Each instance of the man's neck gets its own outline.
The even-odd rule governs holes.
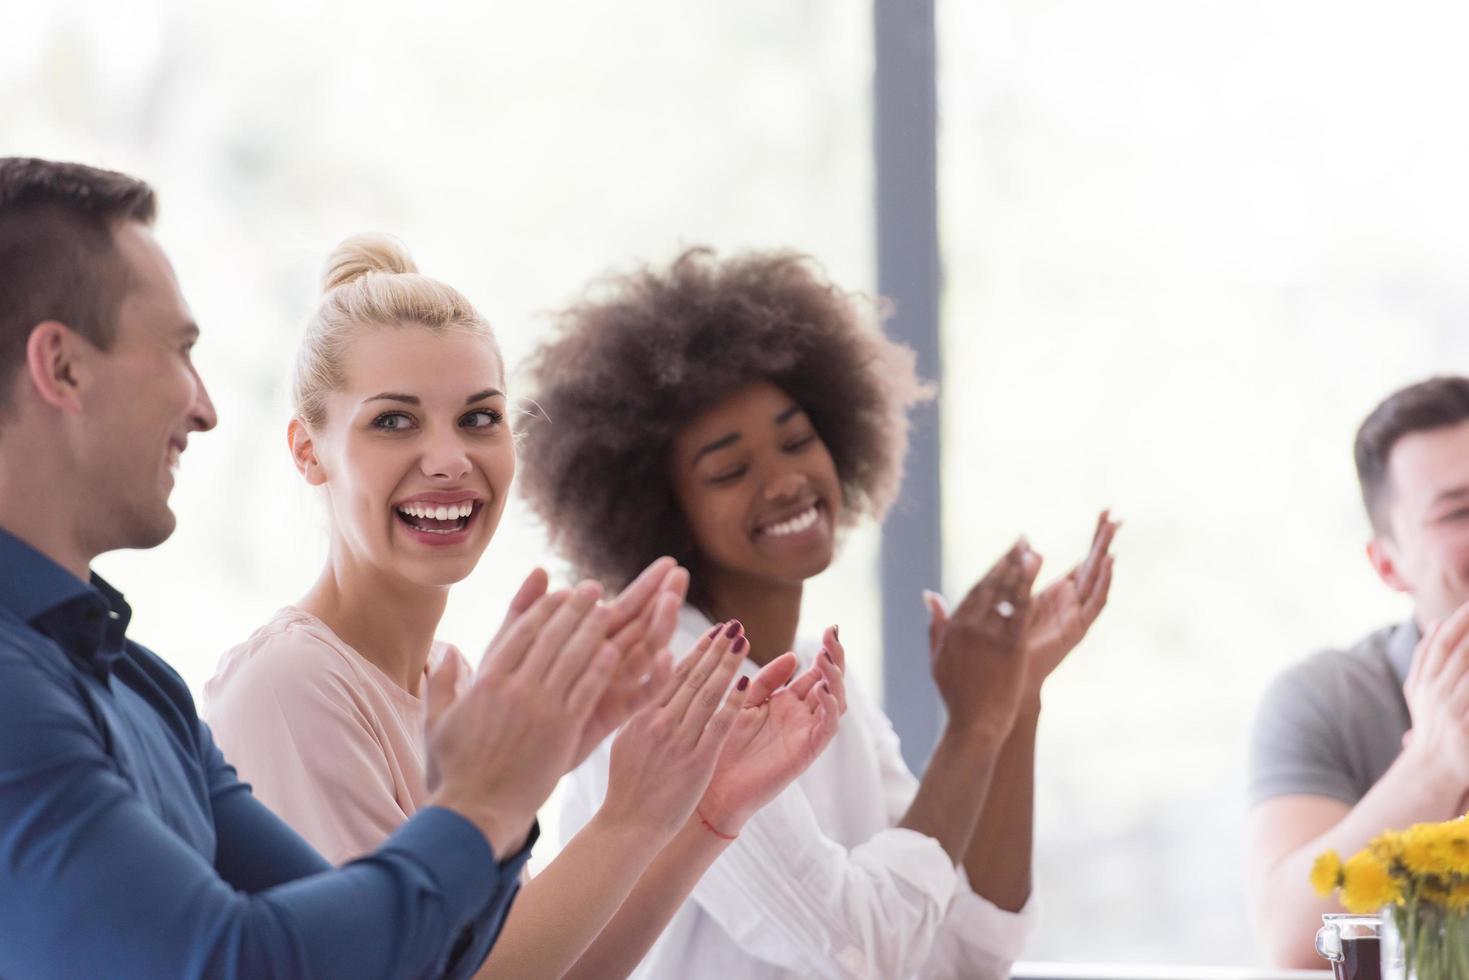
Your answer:
[[[447,602],[448,588],[418,586],[359,563],[334,545],[332,556],[318,581],[299,604],[300,608],[323,621],[334,633],[411,695],[421,696],[422,681],[435,634]]]
[[[58,475],[45,473],[21,464],[16,467],[7,466],[4,457],[16,460],[34,458],[24,446],[7,445],[0,461],[0,527],[39,552],[85,583],[90,577],[90,563],[98,552],[90,551],[85,543],[86,537],[71,509],[77,505],[76,497],[54,491],[56,487],[65,487],[71,481]]]
[[[716,574],[705,577],[710,613],[718,620],[739,619],[744,626],[744,632],[751,645],[748,659],[762,667],[793,647],[799,619],[803,585],[799,583],[782,583]]]

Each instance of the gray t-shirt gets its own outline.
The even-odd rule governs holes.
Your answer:
[[[1389,768],[1401,750],[1402,737],[1412,724],[1402,689],[1421,633],[1411,621],[1375,631],[1347,651],[1323,651],[1289,668],[1272,683],[1262,700],[1253,731],[1249,793],[1252,806],[1271,797],[1300,794],[1328,796],[1354,806]]]

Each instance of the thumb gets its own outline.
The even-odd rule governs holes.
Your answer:
[[[929,639],[931,655],[936,654],[950,618],[947,602],[939,593],[924,589],[923,600],[929,612],[930,619],[929,626]]]
[[[797,666],[797,658],[793,652],[787,652],[771,661],[756,674],[745,694],[744,704],[757,706],[763,703],[777,690],[787,683],[794,674]]]

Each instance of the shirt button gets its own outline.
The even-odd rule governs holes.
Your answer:
[[[841,952],[838,958],[841,965],[852,974],[865,975],[866,964],[860,949],[854,946],[849,946]]]

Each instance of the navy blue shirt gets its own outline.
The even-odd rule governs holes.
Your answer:
[[[488,954],[516,891],[530,844],[509,861],[497,862],[484,836],[464,818],[442,807],[421,810],[372,854],[336,870],[257,800],[217,749],[181,678],[158,657],[125,637],[131,611],[120,594],[95,575],[85,583],[0,528],[0,978],[69,977],[375,977],[468,976]]]

